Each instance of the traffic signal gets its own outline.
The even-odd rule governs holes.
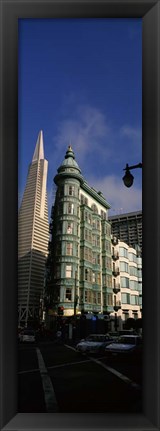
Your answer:
[[[59,306],[58,309],[58,315],[63,315],[64,309],[64,307],[63,306]]]

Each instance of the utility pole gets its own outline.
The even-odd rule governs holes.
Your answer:
[[[77,271],[75,271],[75,278],[74,293],[74,318],[76,315],[76,308],[78,300],[77,289]]]

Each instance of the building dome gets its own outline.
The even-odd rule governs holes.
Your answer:
[[[69,145],[67,150],[66,153],[64,160],[60,166],[57,171],[58,173],[54,179],[54,180],[57,185],[57,180],[61,177],[63,176],[68,177],[74,177],[80,180],[81,181],[83,181],[83,178],[81,174],[81,171],[75,159],[75,156],[71,146]]]
[[[65,168],[74,168],[80,172],[81,172],[79,167],[76,161],[75,160],[75,156],[71,146],[68,146],[68,148],[66,152],[65,158],[61,165],[58,169],[58,173],[62,171],[64,171]]]

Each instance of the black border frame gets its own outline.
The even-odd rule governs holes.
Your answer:
[[[0,169],[1,181],[0,185],[1,219],[0,226],[1,230],[0,253],[1,258],[0,309],[1,352],[1,388],[0,392],[1,420],[0,425],[3,430],[65,430],[99,430],[103,429],[115,431],[127,429],[132,430],[154,431],[160,430],[159,397],[160,393],[159,352],[160,345],[159,334],[159,292],[160,272],[159,268],[160,238],[159,222],[160,218],[160,121],[160,0],[94,0],[55,1],[51,0],[0,0],[1,14],[1,95],[1,122]],[[16,373],[17,369],[17,334],[16,321],[17,297],[15,293],[17,284],[17,242],[18,162],[18,134],[17,73],[18,69],[17,42],[17,26],[18,18],[51,18],[54,17],[68,17],[72,18],[89,17],[142,17],[143,25],[143,88],[142,96],[143,108],[142,122],[143,130],[143,291],[144,351],[144,375],[143,414],[115,414],[17,414],[17,403],[16,399],[17,383]]]

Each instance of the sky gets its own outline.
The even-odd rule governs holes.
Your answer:
[[[22,198],[26,182],[28,167],[31,162],[39,132],[43,131],[45,157],[48,161],[48,178],[47,187],[48,195],[49,217],[54,194],[54,184],[53,179],[64,158],[68,145],[72,146],[76,160],[86,181],[98,191],[102,191],[111,207],[108,215],[113,215],[142,209],[142,168],[131,171],[134,176],[134,185],[130,188],[125,188],[122,179],[126,163],[133,165],[142,162],[142,18],[74,18],[54,19],[19,19],[19,25],[18,36],[19,40],[18,57],[18,125],[19,205]]]

